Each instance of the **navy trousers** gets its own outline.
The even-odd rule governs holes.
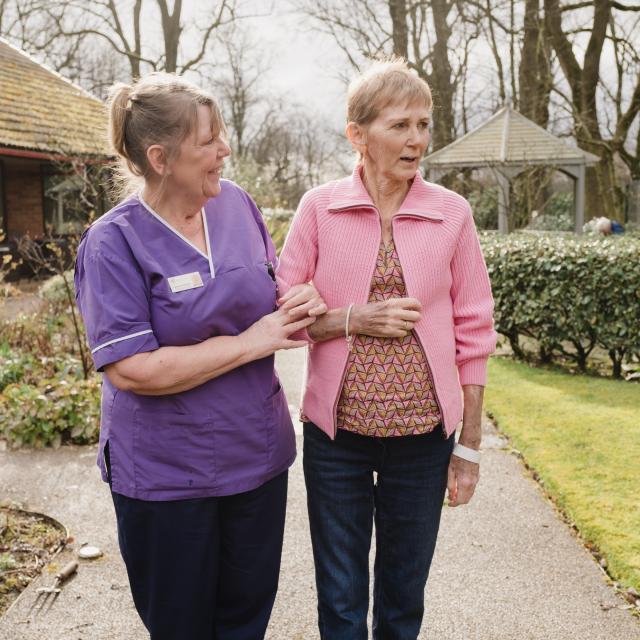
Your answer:
[[[440,427],[425,435],[383,438],[369,437],[341,430],[333,441],[312,423],[304,423],[304,468],[318,597],[318,621],[322,640],[367,640],[367,616],[369,605],[369,556],[374,520],[376,533],[376,552],[374,570],[373,637],[377,640],[415,640],[419,634],[424,610],[424,591],[435,546],[447,481],[447,470],[454,442],[453,436],[446,438]]]
[[[288,473],[284,472],[255,490],[225,497],[155,502],[132,499],[112,492],[117,520],[120,549],[126,565],[135,606],[150,634],[151,640],[257,640],[264,637],[277,590],[284,528]]]

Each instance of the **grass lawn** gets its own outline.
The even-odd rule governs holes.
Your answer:
[[[576,525],[584,539],[595,546],[606,559],[611,576],[625,585],[640,589],[640,384],[563,373],[534,367],[502,358],[492,358],[489,367],[489,382],[485,395],[485,408],[494,417],[500,430],[508,436],[530,466],[539,474],[547,490],[559,506]]]

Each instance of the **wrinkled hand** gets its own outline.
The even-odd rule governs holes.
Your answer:
[[[245,349],[250,353],[254,354],[256,359],[269,356],[278,350],[296,348],[306,346],[307,340],[290,340],[289,336],[293,333],[309,326],[315,322],[315,317],[306,316],[301,318],[292,316],[287,310],[279,309],[264,316],[239,335],[245,343]]]
[[[455,455],[452,455],[448,469],[448,482],[447,486],[448,496],[448,506],[453,507],[469,503],[473,495],[479,479],[479,464],[470,462]]]
[[[358,305],[353,307],[350,325],[351,332],[372,336],[383,337],[403,337],[409,334],[421,317],[421,302],[415,298],[394,298],[381,302],[369,303],[365,305]]]
[[[324,301],[314,286],[311,284],[297,284],[290,288],[285,295],[277,300],[281,310],[288,312],[290,316],[297,317],[309,316],[315,317],[326,313],[327,307]]]

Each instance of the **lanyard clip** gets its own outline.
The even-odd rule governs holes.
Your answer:
[[[269,275],[275,283],[276,279],[274,267],[271,261],[269,261],[265,263]]]

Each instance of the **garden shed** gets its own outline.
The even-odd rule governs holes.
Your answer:
[[[70,167],[103,162],[109,155],[106,136],[107,122],[106,108],[100,100],[34,60],[30,56],[0,38],[0,235],[5,238],[0,245],[1,250],[8,251],[8,242],[26,234],[36,239],[49,230],[55,235],[63,235],[78,228],[83,221],[72,218],[78,213],[64,207],[66,197],[71,197],[78,188],[77,179],[69,179],[73,172]]]
[[[427,156],[424,163],[432,179],[452,170],[467,168],[492,168],[499,186],[498,195],[498,229],[505,234],[508,230],[509,190],[510,181],[525,170],[535,166],[551,167],[568,175],[574,182],[574,209],[575,233],[582,233],[584,218],[585,168],[600,161],[598,156],[582,150],[555,136],[521,114],[507,104],[480,126],[447,146]]]

